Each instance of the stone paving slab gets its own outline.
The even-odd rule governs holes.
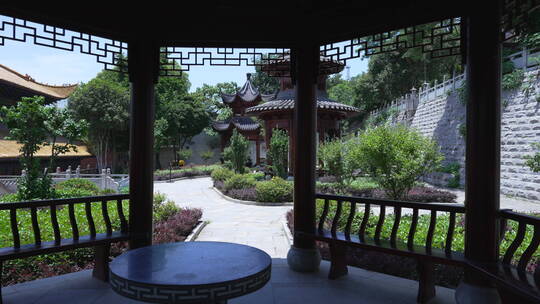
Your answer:
[[[238,243],[252,246],[265,251],[272,257],[285,258],[289,248],[281,223],[285,218],[285,213],[293,206],[258,206],[235,203],[223,198],[212,189],[212,178],[206,178],[189,179],[168,183],[154,183],[154,191],[166,194],[168,198],[174,200],[178,206],[183,207],[201,208],[203,212],[203,220],[209,221],[196,240],[203,241],[218,241]]]

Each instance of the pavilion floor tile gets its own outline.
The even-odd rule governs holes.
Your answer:
[[[418,282],[376,273],[357,268],[349,267],[349,275],[336,280],[327,280],[329,262],[323,261],[320,270],[314,273],[300,273],[290,270],[285,258],[274,258],[273,263],[271,281],[262,289],[249,295],[228,301],[232,304],[270,304],[301,303],[320,304],[337,303],[341,304],[354,303],[374,304],[387,303],[416,303],[416,295]],[[90,270],[9,286],[3,289],[4,304],[17,304],[24,303],[32,304],[55,303],[108,304],[141,303],[123,297],[112,291],[108,284],[92,278]],[[445,304],[454,303],[454,291],[446,288],[437,287],[437,297],[433,303]]]

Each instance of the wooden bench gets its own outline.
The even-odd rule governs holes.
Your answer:
[[[317,194],[316,198],[324,200],[324,209],[319,219],[316,234],[306,236],[328,243],[330,251],[331,263],[329,278],[334,279],[347,274],[347,267],[346,256],[347,248],[358,248],[416,259],[419,278],[419,288],[417,296],[417,302],[424,303],[435,297],[434,270],[434,264],[446,264],[458,266],[465,266],[466,262],[463,253],[451,251],[457,215],[466,213],[464,206],[455,204],[430,204],[341,196],[335,195]],[[449,226],[446,232],[444,249],[437,249],[432,246],[438,213],[445,212],[449,214]],[[430,215],[430,222],[425,243],[421,246],[413,244],[417,231],[418,221],[422,210]],[[403,209],[408,209],[412,211],[411,224],[408,230],[407,242],[400,241],[397,236],[398,230],[401,223]],[[381,234],[384,222],[387,218],[387,207],[393,207],[394,218],[389,239],[382,239]],[[358,231],[351,231],[353,221],[358,211],[358,207],[363,207],[364,211]],[[366,232],[369,220],[373,216],[377,217],[374,235],[370,238]],[[333,216],[329,217],[330,203],[337,205]],[[338,231],[339,222],[346,219],[344,231]],[[348,212],[343,213],[343,204],[348,204]],[[371,212],[378,207],[379,214],[375,215]]]
[[[95,252],[95,265],[93,271],[93,276],[101,280],[107,281],[109,273],[108,264],[111,243],[129,240],[128,224],[122,208],[122,200],[129,200],[129,194],[112,195],[63,199],[34,201],[10,203],[0,203],[0,212],[9,212],[10,218],[10,227],[13,246],[0,248],[0,272],[2,268],[3,261],[87,247],[93,247]],[[16,215],[23,210],[30,213],[34,243],[21,245],[21,240],[19,232],[21,226]],[[55,239],[51,241],[42,241],[40,225],[38,219],[38,212],[42,209],[48,209],[50,214],[50,222]],[[71,238],[63,238],[58,220],[57,211],[67,206],[68,210]],[[82,223],[77,223],[75,208],[79,204],[84,205],[86,221],[90,235],[80,236],[79,227]],[[92,210],[92,204],[101,204],[101,213],[106,229],[105,233],[97,233]],[[113,231],[113,225],[110,218],[108,207],[108,203],[115,203],[119,222],[120,231]],[[1,301],[1,289],[0,291],[0,303]]]
[[[357,248],[412,258],[416,259],[419,278],[418,303],[426,303],[435,296],[434,271],[434,264],[445,264],[466,267],[483,275],[497,286],[504,303],[514,303],[517,297],[521,303],[540,303],[540,266],[533,273],[527,272],[526,268],[540,244],[540,218],[524,215],[507,210],[500,210],[501,232],[501,241],[507,232],[508,221],[518,222],[518,228],[515,238],[496,264],[481,264],[466,260],[463,253],[451,251],[456,224],[456,216],[465,214],[465,206],[454,204],[429,204],[321,194],[316,194],[317,199],[324,199],[324,207],[317,224],[317,231],[313,234],[303,235],[329,244],[331,263],[329,278],[334,279],[347,274],[346,248]],[[444,240],[444,249],[432,248],[438,213],[449,213],[449,221]],[[420,211],[424,211],[431,216],[425,243],[421,245],[414,245]],[[406,242],[398,240],[397,233],[401,222],[403,209],[412,210],[411,224],[409,228]],[[394,218],[389,239],[382,239],[381,234],[388,207],[393,207]],[[358,211],[358,207],[364,207],[364,213],[358,231],[351,231],[353,220]],[[374,216],[378,219],[373,237],[367,237],[366,231],[369,219]],[[522,246],[527,246],[516,265],[511,262],[517,259],[516,252]],[[533,236],[530,242],[524,244],[527,229],[533,229]],[[329,217],[330,203],[337,205],[333,216]],[[337,230],[340,222],[346,218],[344,231]],[[349,204],[348,214],[343,214],[343,204]],[[379,215],[373,215],[371,212],[378,207]]]

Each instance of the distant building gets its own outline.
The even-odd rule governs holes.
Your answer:
[[[37,82],[33,78],[28,75],[23,75],[5,66],[0,64],[0,105],[14,105],[21,100],[22,97],[43,96],[47,103],[52,103],[69,97],[78,85],[68,85],[56,86]],[[20,144],[13,140],[4,139],[9,135],[9,131],[6,126],[0,124],[0,175],[17,175],[21,173],[21,169],[19,161],[19,153]],[[77,152],[71,152],[57,156],[56,165],[65,168],[70,165],[74,168],[83,162],[82,169],[86,168],[86,162],[93,162],[89,159],[92,155],[85,145],[77,145]],[[51,154],[51,146],[44,146],[35,155],[41,159],[42,167],[48,166],[49,158]],[[62,142],[61,138],[58,142]]]
[[[213,129],[219,133],[221,138],[221,152],[228,145],[234,129],[235,129],[247,139],[250,141],[250,153],[252,161],[256,164],[260,164],[262,155],[261,150],[261,143],[264,140],[261,134],[261,126],[254,118],[246,116],[246,109],[257,105],[262,102],[268,101],[274,99],[274,94],[261,94],[258,89],[254,87],[251,81],[251,74],[248,73],[246,83],[234,94],[221,93],[222,102],[226,105],[231,108],[233,113],[232,117],[224,121],[215,121],[212,125]]]
[[[294,167],[295,135],[294,111],[296,95],[296,87],[292,81],[290,74],[282,71],[289,71],[288,66],[290,66],[290,57],[286,54],[282,59],[273,60],[260,68],[265,72],[275,77],[279,77],[280,83],[280,89],[275,96],[263,103],[250,107],[245,110],[246,115],[255,116],[264,124],[266,148],[269,149],[270,140],[274,129],[281,129],[287,132],[289,136],[289,171],[292,171]],[[317,101],[317,135],[320,142],[341,136],[340,121],[348,117],[358,114],[358,109],[352,106],[340,103],[329,98],[326,89],[326,82],[328,75],[338,73],[342,71],[345,66],[340,62],[334,61],[321,56],[319,64],[319,74],[317,85],[316,97]]]

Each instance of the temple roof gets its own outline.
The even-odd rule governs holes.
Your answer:
[[[14,140],[0,139],[0,159],[9,158],[19,158],[21,153],[20,151],[21,145]],[[92,155],[88,150],[88,148],[84,145],[77,145],[77,152],[71,151],[57,156],[61,158],[64,157],[91,157]],[[42,146],[33,156],[40,157],[50,157],[51,153],[51,145],[47,146]]]
[[[272,100],[246,109],[246,114],[255,115],[271,111],[285,111],[294,109],[295,101],[295,91],[292,89],[279,92],[275,100]],[[318,90],[317,93],[317,108],[322,110],[338,112],[342,112],[349,115],[353,115],[360,111],[355,107],[337,102],[329,98],[325,92]]]
[[[235,116],[231,118],[224,121],[217,121],[212,123],[213,129],[219,132],[225,131],[231,129],[233,126],[241,131],[252,131],[256,130],[260,128],[260,124],[250,117],[240,116]]]
[[[23,75],[5,66],[0,64],[0,98],[4,100],[11,100],[16,101],[20,100],[20,97],[38,95],[43,96],[50,102],[64,99],[70,96],[76,88],[77,84],[71,85],[64,85],[58,86],[41,83],[36,81],[28,75]]]
[[[268,62],[260,67],[262,71],[273,77],[290,76],[290,54],[286,53],[278,58],[265,60]],[[319,63],[319,75],[328,75],[338,73],[342,71],[345,67],[345,63],[340,61],[332,60],[330,57],[320,56]]]
[[[234,94],[229,94],[221,93],[221,96],[224,103],[229,104],[236,102],[245,102],[250,103],[264,101],[268,101],[275,97],[275,94],[261,94],[257,88],[252,85],[251,79],[251,75],[249,72],[247,75],[247,79],[244,85]]]

